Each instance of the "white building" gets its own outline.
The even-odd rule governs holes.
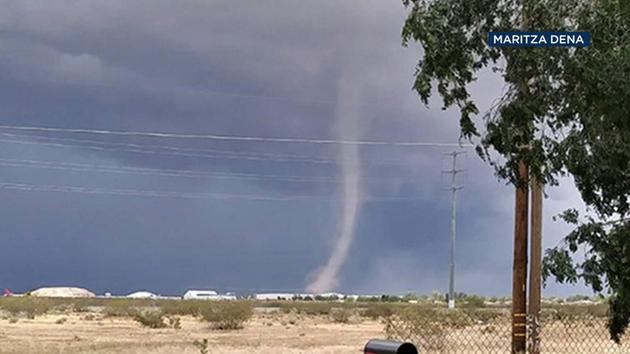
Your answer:
[[[326,293],[318,294],[318,296],[328,299],[334,299],[341,300],[346,298],[346,295],[339,293],[329,292],[331,293]]]
[[[138,291],[127,295],[127,298],[146,299],[154,299],[158,298],[158,295],[147,291]]]
[[[36,297],[53,297],[74,298],[95,297],[96,295],[90,291],[82,288],[74,287],[44,287],[29,292],[28,295]]]
[[[220,296],[216,291],[212,290],[187,290],[183,296],[183,299],[188,300],[220,300]]]
[[[260,294],[255,294],[255,299],[258,300],[264,301],[279,300],[293,300],[295,296],[295,294],[289,293],[264,293]]]

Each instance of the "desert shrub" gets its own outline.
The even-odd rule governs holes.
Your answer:
[[[396,312],[395,316],[399,321],[408,323],[413,327],[424,328],[431,328],[435,326],[447,328],[463,328],[474,324],[476,320],[469,313],[459,309],[451,310],[437,308],[423,307],[409,307]]]
[[[465,316],[469,317],[473,322],[486,324],[492,321],[497,318],[504,317],[506,316],[506,312],[499,309],[471,308],[465,308],[461,310]]]
[[[135,321],[140,323],[142,326],[154,329],[163,328],[167,327],[167,325],[164,321],[163,317],[163,313],[160,311],[139,311],[132,317]]]
[[[112,301],[105,306],[102,311],[105,317],[131,317],[137,314],[137,310],[132,303],[124,301]]]
[[[573,295],[566,298],[566,302],[569,302],[567,303],[582,301],[591,300],[591,298],[589,296],[578,294],[574,295]]]
[[[356,302],[380,302],[380,297],[370,296],[359,296],[356,300]]]
[[[253,309],[251,303],[245,302],[226,301],[224,302],[215,302],[210,306],[205,307],[202,309],[200,314],[202,319],[210,323],[213,329],[222,330],[229,330],[242,329],[245,322],[250,319],[253,314]]]
[[[541,316],[554,320],[573,321],[578,321],[585,318],[607,318],[609,314],[609,307],[605,304],[597,304],[595,305],[557,305],[549,306],[543,310]]]
[[[254,302],[256,306],[257,307],[268,308],[266,307],[279,308],[284,307],[288,303],[284,301],[270,300],[260,300]]]
[[[54,323],[59,324],[63,324],[67,322],[67,318],[61,318],[59,319]]]
[[[54,306],[54,310],[59,312],[66,313],[72,312],[81,313],[88,312],[88,308],[91,302],[95,301],[95,299],[81,298],[50,298],[49,301]]]
[[[381,295],[380,299],[378,300],[381,302],[399,302],[403,301],[403,298],[399,296],[391,295]]]
[[[73,303],[72,304],[72,311],[78,313],[84,313],[89,312],[89,303],[83,299],[77,299],[77,301]]]
[[[443,351],[447,335],[450,330],[463,328],[474,323],[472,319],[459,310],[449,310],[437,308],[415,306],[405,308],[398,311],[392,316],[385,319],[385,332],[388,338],[410,340],[427,350]]]
[[[201,354],[207,354],[209,353],[208,348],[208,339],[205,339],[201,340],[196,340],[192,343],[199,349],[200,353]]]
[[[203,312],[205,308],[212,306],[213,302],[206,300],[168,300],[159,303],[160,307],[164,313],[168,315],[185,316],[189,315],[192,316],[199,316]]]
[[[348,323],[353,314],[353,311],[349,309],[341,308],[338,308],[331,310],[330,315],[331,320],[336,323]]]
[[[181,329],[181,322],[179,317],[172,316],[168,316],[170,317],[167,317],[168,323],[168,327],[175,329]]]
[[[357,308],[363,305],[355,302],[327,301],[326,300],[318,301],[308,300],[307,297],[303,297],[302,300],[286,301],[263,301],[253,302],[256,307],[269,308],[277,308],[279,312],[288,314],[289,313],[296,313],[306,315],[322,315],[326,316],[330,314],[332,308]]]
[[[30,297],[7,297],[0,299],[0,309],[1,309],[9,313],[13,316],[24,315],[28,318],[32,319],[37,316],[42,315],[50,311],[54,307],[54,303],[51,299]]]
[[[300,314],[308,315],[312,316],[317,315],[329,315],[334,304],[325,302],[304,302],[302,303],[298,303],[294,304],[296,311]]]
[[[484,297],[477,295],[466,295],[461,299],[463,302],[462,306],[468,308],[482,308],[486,306]]]
[[[73,311],[74,309],[73,305],[68,303],[63,303],[56,306],[54,307],[55,311],[63,313],[68,313]]]
[[[450,310],[443,307],[417,306],[409,306],[398,311],[393,315],[385,319],[385,333],[388,338],[411,341],[428,352],[450,352],[447,347],[454,333],[462,334],[470,330],[474,333],[493,333],[509,328],[510,318],[510,313],[508,309],[487,308],[459,308]]]
[[[369,306],[362,311],[362,315],[368,318],[375,320],[392,316],[395,312],[395,308],[393,306],[386,304],[374,304]]]

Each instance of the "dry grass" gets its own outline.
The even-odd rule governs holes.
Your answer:
[[[98,313],[91,313],[88,321],[86,313],[48,313],[32,319],[21,318],[17,323],[10,323],[9,317],[0,320],[0,354],[33,353],[82,353],[105,354],[191,353],[199,354],[199,349],[193,344],[196,340],[209,339],[209,353],[246,353],[250,354],[263,353],[312,353],[315,347],[318,353],[336,354],[358,352],[369,339],[382,336],[382,324],[376,321],[366,320],[360,323],[335,323],[326,316],[309,316],[292,313],[286,314],[279,311],[256,311],[254,317],[246,323],[242,330],[230,331],[218,331],[210,329],[207,323],[189,315],[180,317],[180,329],[167,328],[151,329],[144,327],[129,317],[106,317]],[[65,318],[64,322],[59,324],[61,318]]]
[[[95,354],[111,354],[115,353],[126,354],[145,354],[149,353],[160,354],[172,354],[176,353],[187,354],[199,354],[199,350],[192,346],[174,346],[164,345],[166,346],[154,347],[150,346],[126,349],[124,348],[119,348],[115,350],[90,350],[82,353]],[[271,353],[294,354],[309,354],[313,353],[313,349],[307,348],[300,349],[296,348],[276,346],[262,346],[253,348],[235,347],[225,346],[213,349],[208,353],[217,354],[267,354]],[[317,353],[322,354],[345,354],[359,352],[356,348],[348,346],[331,346],[323,348],[317,348]],[[63,352],[52,352],[55,353],[65,353]]]
[[[448,352],[488,352],[490,347],[499,352],[509,349],[509,309],[500,307],[468,308],[457,311],[464,317],[445,311],[444,306],[427,303],[416,305],[384,303],[352,303],[307,301],[285,302],[244,302],[222,303],[203,301],[100,299],[0,299],[0,354],[36,353],[90,353],[97,354],[200,353],[200,348],[193,343],[208,339],[208,353],[240,353],[244,354],[281,353],[293,354],[314,352],[326,354],[358,353],[369,339],[386,337],[384,325],[408,313],[412,322],[421,322],[419,326],[403,327],[420,329],[411,335],[421,335],[421,352],[431,352],[430,340],[436,340],[435,345],[456,349]],[[583,352],[627,353],[624,348],[610,346],[605,328],[606,305],[600,304],[595,306],[561,305],[546,307],[542,321],[544,352],[554,353],[575,352],[575,344],[579,342],[582,348],[603,348]],[[240,319],[233,325],[208,326],[214,324],[233,319]],[[594,330],[598,336],[588,337]],[[148,314],[157,314],[155,319]]]

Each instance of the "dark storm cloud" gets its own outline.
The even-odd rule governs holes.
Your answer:
[[[418,47],[401,48],[400,29],[405,13],[401,4],[387,1],[211,1],[0,1],[0,122],[7,124],[263,136],[337,138],[335,115],[338,81],[343,75],[360,89],[360,135],[365,139],[453,142],[459,137],[455,111],[440,111],[438,102],[427,110],[410,89],[414,67],[420,54]],[[324,263],[336,234],[340,201],[256,202],[2,191],[3,245],[0,251],[0,284],[20,291],[46,284],[77,284],[99,291],[124,292],[144,288],[166,293],[178,293],[188,287],[216,287],[220,289],[301,289],[309,272]],[[377,148],[367,147],[360,150],[367,195],[417,198],[406,202],[368,202],[363,207],[349,261],[343,271],[342,290],[372,292],[397,291],[428,291],[445,288],[450,208],[446,179],[439,172],[448,166],[442,149]],[[458,251],[458,283],[462,291],[507,294],[511,267],[512,195],[472,153],[464,160],[466,189],[461,193]],[[47,160],[100,165],[339,177],[340,165],[200,158],[10,143],[1,138],[2,158]],[[2,167],[2,181],[112,188],[270,195],[339,195],[339,183],[302,183],[176,178]],[[111,142],[162,144],[190,148],[304,155],[335,160],[339,147],[327,146],[133,139],[55,134],[56,138],[102,139]],[[474,91],[485,107],[501,90],[501,82],[487,74]],[[550,203],[554,209],[576,203],[575,193],[570,188]],[[564,230],[552,225],[554,241]]]

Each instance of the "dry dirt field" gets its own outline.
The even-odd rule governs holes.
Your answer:
[[[290,354],[305,353],[337,354],[358,353],[370,338],[378,338],[383,336],[383,325],[379,322],[363,318],[351,319],[349,323],[334,323],[324,316],[303,316],[279,313],[258,313],[246,324],[244,330],[224,331],[211,330],[208,324],[188,316],[181,317],[181,329],[149,329],[128,318],[104,318],[100,315],[88,313],[70,313],[68,314],[47,314],[31,319],[21,318],[13,324],[9,319],[0,319],[0,353],[5,354],[28,353],[82,353],[105,354],[116,353],[127,354],[154,353],[158,354],[175,353],[193,354],[202,352],[192,343],[204,339],[208,339],[208,353],[237,353],[241,354],[284,353]]]

